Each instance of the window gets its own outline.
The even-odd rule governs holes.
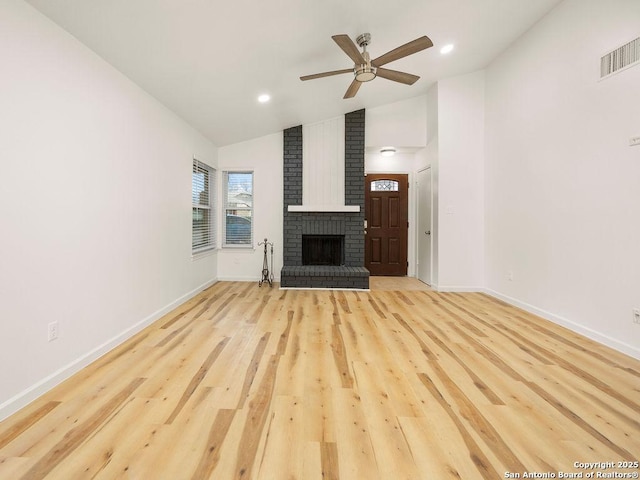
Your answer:
[[[229,171],[224,173],[224,210],[225,222],[223,223],[224,231],[224,246],[244,246],[251,247],[253,243],[253,172],[248,172],[244,171],[236,172]]]
[[[371,191],[391,191],[398,192],[398,182],[393,180],[386,180],[376,180],[371,182]]]
[[[215,198],[215,170],[209,166],[194,158],[193,160],[192,179],[192,253],[197,253],[215,248],[215,210],[214,206]]]

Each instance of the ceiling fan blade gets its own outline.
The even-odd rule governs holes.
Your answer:
[[[362,55],[355,44],[347,34],[343,34],[331,36],[332,38],[345,53],[353,60],[355,64],[365,64],[366,62]]]
[[[360,88],[361,82],[358,81],[354,79],[347,90],[343,98],[344,99],[346,99],[354,97]]]
[[[434,45],[432,42],[427,36],[423,36],[386,53],[383,55],[371,61],[371,64],[378,67],[428,48]]]
[[[336,75],[347,73],[353,73],[353,68],[349,68],[351,69],[345,69],[327,72],[309,75],[303,76],[299,78],[303,81],[326,77]]]
[[[378,67],[376,70],[376,75],[383,78],[408,85],[412,85],[421,77],[403,72]]]

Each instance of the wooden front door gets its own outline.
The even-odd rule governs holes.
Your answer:
[[[407,272],[408,202],[408,174],[368,174],[365,178],[365,218],[366,222],[365,245],[365,267],[369,270],[371,275],[388,276],[405,276]]]

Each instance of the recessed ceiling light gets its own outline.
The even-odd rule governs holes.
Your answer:
[[[447,44],[440,49],[440,53],[444,55],[449,53],[454,49],[454,45],[452,44]]]
[[[380,150],[380,154],[385,157],[392,156],[396,153],[396,149],[393,147],[384,147]]]
[[[258,97],[258,101],[261,103],[265,103],[269,101],[271,97],[267,94],[263,94]]]

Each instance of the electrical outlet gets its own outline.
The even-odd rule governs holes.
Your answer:
[[[59,322],[55,321],[48,324],[48,341],[50,342],[58,338],[58,323]]]
[[[634,308],[633,311],[633,319],[634,323],[639,324],[640,324],[640,308]]]

